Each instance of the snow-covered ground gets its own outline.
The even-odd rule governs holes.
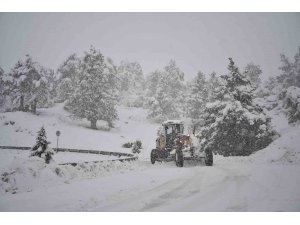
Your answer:
[[[142,151],[141,157],[144,157],[143,152],[147,152],[146,157],[148,157],[148,148],[153,148],[155,145],[156,131],[159,126],[146,120],[146,111],[139,108],[118,107],[119,119],[112,130],[107,132],[107,124],[99,121],[97,125],[100,130],[94,130],[89,128],[90,124],[87,120],[73,120],[68,113],[63,108],[63,104],[57,104],[55,107],[47,109],[39,109],[39,117],[28,113],[19,112],[5,113],[0,114],[0,145],[11,146],[33,146],[38,132],[42,125],[45,127],[47,138],[51,142],[50,147],[56,148],[56,143],[57,139],[56,134],[57,129],[62,132],[59,138],[59,147],[66,148],[90,149],[106,151],[125,152],[131,153],[131,149],[121,148],[124,143],[140,140],[147,151]]]
[[[119,107],[119,115],[120,119],[116,124],[116,128],[110,131],[97,131],[89,129],[86,121],[72,121],[59,103],[55,108],[41,110],[41,114],[37,116],[19,112],[0,114],[0,145],[6,145],[33,146],[37,130],[44,124],[49,139],[52,143],[56,142],[55,130],[62,131],[60,142],[61,147],[130,152],[132,150],[121,148],[123,143],[140,139],[144,147],[138,161],[132,162],[114,162],[79,164],[75,167],[58,165],[58,154],[55,161],[46,166],[40,159],[26,157],[25,151],[6,150],[0,153],[1,170],[0,191],[0,211],[300,211],[300,125],[292,127],[287,124],[285,117],[279,113],[271,112],[275,126],[281,136],[265,149],[258,152],[248,157],[228,157],[214,156],[214,167],[207,167],[202,164],[190,162],[185,164],[183,168],[177,168],[173,162],[150,164],[149,159],[149,154],[155,143],[156,131],[159,125],[146,121],[144,109]],[[75,157],[94,157],[81,154],[72,156],[66,154],[61,159],[71,158],[75,160],[81,160]],[[11,120],[14,124],[4,125]]]

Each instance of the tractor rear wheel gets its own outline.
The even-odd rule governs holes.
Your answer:
[[[175,156],[175,160],[177,168],[178,167],[183,167],[183,162],[184,160],[182,151],[176,151]]]
[[[151,151],[150,160],[151,158],[151,163],[154,164],[156,160],[157,156],[156,151],[156,149],[154,149]]]
[[[213,164],[213,154],[211,150],[205,150],[205,165],[208,166],[212,166]]]

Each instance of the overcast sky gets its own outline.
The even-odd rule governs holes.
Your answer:
[[[72,53],[76,53],[81,56],[92,44],[105,55],[113,59],[117,64],[122,60],[137,61],[142,65],[145,75],[166,65],[170,59],[174,59],[183,71],[188,80],[200,70],[207,74],[214,71],[220,74],[227,73],[228,57],[232,57],[236,62],[238,66],[243,67],[249,62],[261,65],[265,78],[279,74],[280,52],[293,57],[300,45],[300,13],[0,13],[0,65],[7,73],[19,59],[29,54],[44,66],[55,69]]]

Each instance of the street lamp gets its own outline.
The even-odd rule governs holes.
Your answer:
[[[58,152],[58,140],[61,133],[59,130],[57,132],[56,130],[57,141],[57,145],[56,152]]]

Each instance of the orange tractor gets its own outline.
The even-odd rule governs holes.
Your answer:
[[[150,156],[152,165],[157,161],[174,161],[178,167],[183,167],[184,160],[191,160],[204,161],[206,166],[212,166],[213,162],[213,155],[211,150],[202,150],[199,146],[199,142],[197,138],[192,134],[184,134],[184,125],[182,121],[178,120],[169,120],[162,123],[162,127],[158,131],[158,137],[156,140],[156,148],[152,150]]]

